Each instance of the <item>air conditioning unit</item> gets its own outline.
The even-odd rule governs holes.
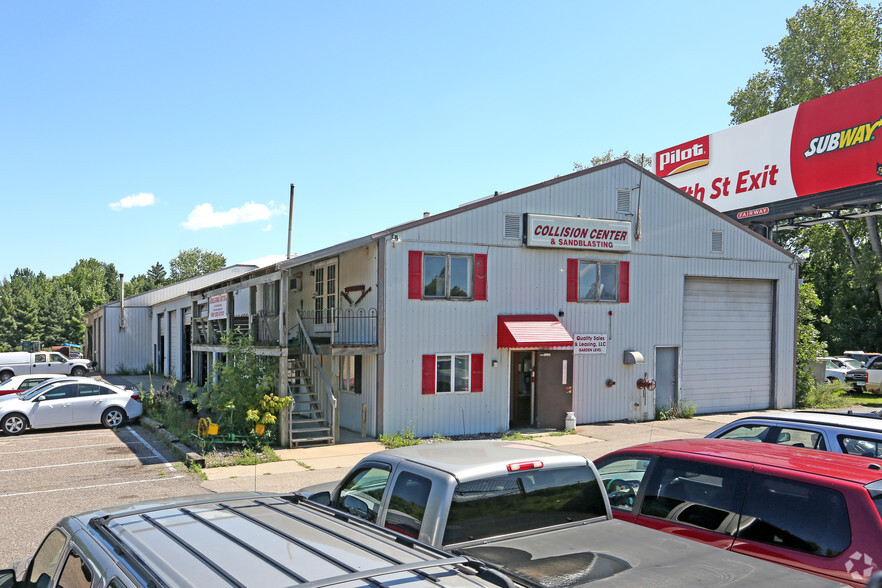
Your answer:
[[[300,292],[302,289],[302,277],[295,277],[290,279],[290,285],[289,290],[296,292]]]

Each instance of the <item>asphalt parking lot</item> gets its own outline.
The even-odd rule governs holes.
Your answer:
[[[189,472],[148,429],[135,425],[126,425],[114,431],[97,426],[31,431],[16,437],[0,435],[0,569],[9,568],[13,562],[31,555],[52,526],[64,516],[105,506],[151,499],[202,493],[208,491],[200,486],[200,479]]]

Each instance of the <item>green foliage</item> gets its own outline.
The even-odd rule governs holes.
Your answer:
[[[246,420],[254,425],[261,424],[271,426],[276,424],[278,414],[292,402],[291,397],[280,397],[274,394],[265,394],[258,402],[257,407],[246,411]]]
[[[502,435],[501,439],[505,441],[528,440],[533,439],[533,435],[526,435],[516,431],[508,431]]]
[[[403,433],[399,432],[392,435],[381,434],[378,439],[381,444],[388,449],[396,448],[420,444],[420,439],[415,438],[413,429],[409,426]]]
[[[697,409],[696,404],[681,400],[679,402],[668,407],[657,407],[655,419],[657,420],[691,419],[695,414]]]
[[[251,337],[227,332],[222,339],[222,343],[227,349],[225,361],[218,361],[214,363],[206,394],[202,397],[202,405],[219,415],[228,415],[234,430],[241,432],[254,429],[249,415],[254,415],[249,411],[258,411],[258,422],[270,423],[261,420],[272,414],[275,423],[275,414],[291,400],[285,402],[265,399],[274,392],[278,371],[277,361],[272,358],[258,356],[253,350]]]
[[[641,153],[632,155],[628,150],[624,151],[621,155],[615,155],[612,148],[600,156],[595,156],[590,159],[590,165],[587,166],[574,161],[573,167],[574,171],[577,171],[610,162],[621,158],[630,159],[642,167],[648,169],[652,169],[653,160],[652,156]]]
[[[811,388],[800,400],[797,405],[800,408],[836,408],[845,406],[849,404],[849,399],[844,397],[847,390],[846,385],[838,380],[834,382],[818,384]]]
[[[877,77],[882,75],[882,8],[868,4],[861,6],[854,0],[815,0],[812,5],[806,5],[787,21],[787,34],[778,44],[765,47],[763,51],[769,68],[752,76],[743,88],[736,90],[730,101],[732,124],[739,124]]]
[[[207,468],[214,467],[221,467],[237,465],[255,465],[280,461],[278,455],[268,446],[263,446],[256,449],[254,448],[246,447],[240,452],[223,452],[213,451],[203,456],[205,460]]]
[[[198,247],[195,247],[187,250],[180,250],[178,255],[170,261],[171,282],[176,282],[206,274],[207,273],[221,269],[226,266],[226,258],[221,254],[209,251],[205,251]]]
[[[817,321],[830,321],[826,317],[816,318],[816,312],[820,306],[820,301],[812,285],[804,282],[799,289],[799,297],[797,309],[797,338],[796,361],[796,406],[805,406],[817,393],[813,367],[819,357],[826,355],[826,345],[819,337],[819,332],[816,326]]]

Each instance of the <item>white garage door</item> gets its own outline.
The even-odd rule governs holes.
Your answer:
[[[772,394],[772,354],[773,286],[772,281],[760,280],[687,278],[685,284],[681,399],[695,404],[700,413],[769,408]]]
[[[177,321],[178,315],[178,311],[174,310],[169,313],[170,342],[169,361],[169,374],[180,378],[180,359],[181,355],[180,350],[180,328]]]

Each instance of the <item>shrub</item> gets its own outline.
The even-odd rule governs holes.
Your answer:
[[[691,403],[681,400],[679,402],[668,407],[658,407],[656,411],[656,420],[672,420],[681,418],[688,419],[692,418],[696,414],[697,406],[693,403]]]
[[[378,441],[388,449],[416,445],[420,443],[420,440],[415,438],[412,427],[408,427],[403,433],[400,432],[393,435],[380,434]]]

